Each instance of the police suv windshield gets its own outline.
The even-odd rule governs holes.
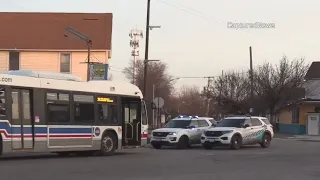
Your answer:
[[[233,119],[223,119],[215,126],[218,127],[232,127],[241,128],[243,125],[245,120],[244,118],[242,119],[235,119],[231,118]]]
[[[174,120],[174,119],[170,121],[165,125],[165,128],[188,128],[186,127],[190,126],[191,122],[191,120]]]

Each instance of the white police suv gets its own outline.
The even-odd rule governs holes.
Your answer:
[[[159,149],[163,146],[175,146],[180,149],[184,149],[189,147],[193,144],[199,144],[201,143],[200,139],[203,132],[211,127],[216,124],[214,119],[209,117],[187,116],[178,116],[167,123],[164,128],[154,129],[151,134],[151,144],[154,148]]]
[[[213,146],[220,145],[226,145],[233,149],[237,150],[243,145],[248,145],[259,144],[263,148],[269,147],[271,141],[274,135],[273,128],[268,119],[264,117],[250,116],[234,116],[232,117],[227,117],[221,120],[216,126],[209,129],[205,131],[201,136],[201,142],[202,146],[206,149],[212,149]]]

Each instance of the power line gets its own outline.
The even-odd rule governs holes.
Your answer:
[[[195,78],[193,79],[202,78],[214,78],[221,77],[224,75],[217,75],[213,76],[176,76],[172,79],[180,79]],[[243,74],[247,74],[247,72],[239,72],[235,74],[240,74],[238,75]]]
[[[204,13],[194,9],[187,6],[176,3],[175,4],[171,2],[164,0],[155,0],[158,2],[185,12],[186,13],[190,14],[207,21],[211,23],[219,24],[224,26],[228,25],[225,22],[219,21],[218,20],[211,17]],[[237,28],[239,29],[233,28],[226,28],[228,29],[237,30],[235,31],[247,33],[250,35],[252,35],[252,33],[243,28]],[[285,42],[290,42],[290,39],[292,38],[288,38],[284,36],[282,36],[282,39],[286,39],[287,41]],[[277,36],[275,39],[277,43],[278,44],[279,44],[279,40]],[[260,36],[255,36],[258,37],[262,37]],[[286,44],[285,44],[286,46],[288,45]],[[284,44],[283,42],[282,44]],[[313,44],[312,46],[314,46]]]
[[[211,24],[212,22],[225,26],[226,24],[224,22],[218,21],[207,15],[201,12],[189,7],[179,4],[174,4],[171,2],[170,2],[163,0],[156,0],[159,2],[172,7],[185,12],[189,14],[193,15],[197,17],[210,22]],[[232,29],[235,30],[242,30],[242,32],[249,33],[250,35],[250,32],[245,31],[242,29]]]
[[[112,68],[124,71],[126,69],[122,68],[121,68],[113,66],[109,66],[109,68]]]

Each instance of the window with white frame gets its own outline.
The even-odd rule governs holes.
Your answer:
[[[298,106],[294,107],[293,106],[292,113],[292,123],[295,124],[299,124],[299,119],[300,111],[300,107]]]
[[[60,72],[63,73],[70,73],[71,71],[71,54],[69,53],[61,53],[60,56]]]

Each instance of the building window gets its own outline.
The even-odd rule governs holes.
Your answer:
[[[298,107],[294,107],[292,110],[292,123],[299,124],[299,114],[300,108]]]
[[[18,52],[9,52],[9,70],[19,70],[20,66],[20,53]]]
[[[60,56],[60,72],[63,73],[71,73],[70,66],[71,68],[71,54],[69,53],[61,53]]]

